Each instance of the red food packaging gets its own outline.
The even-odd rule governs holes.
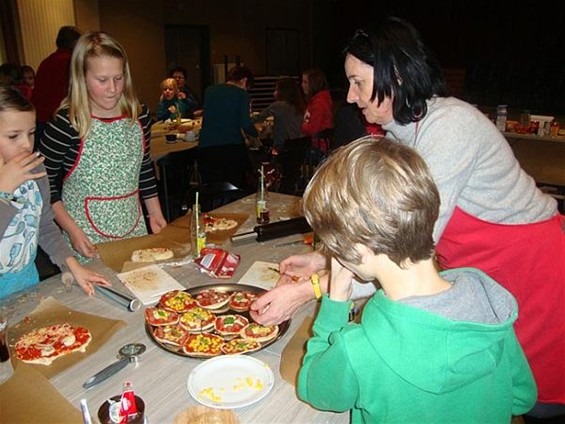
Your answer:
[[[203,248],[199,257],[194,261],[203,273],[204,272],[213,278],[228,279],[232,277],[239,263],[240,259],[239,255],[230,253],[222,249],[214,248]]]

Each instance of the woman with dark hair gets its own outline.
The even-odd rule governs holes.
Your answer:
[[[248,68],[241,66],[235,66],[228,71],[225,83],[210,86],[205,90],[202,127],[199,138],[198,159],[198,165],[203,183],[220,182],[229,182],[240,188],[245,188],[246,174],[249,168],[249,160],[244,139],[243,132],[250,136],[256,137],[258,133],[252,121],[250,114],[250,99],[247,91],[253,82],[253,75]]]
[[[321,132],[334,127],[333,116],[333,103],[326,77],[320,69],[310,69],[303,72],[301,85],[308,102],[302,125],[302,130],[304,134],[311,137],[314,159],[318,160],[323,154],[327,153],[330,147],[327,142],[327,138],[319,136]]]
[[[541,192],[531,177],[521,168],[504,136],[477,108],[454,97],[446,97],[445,85],[440,66],[434,59],[414,27],[401,19],[388,17],[356,33],[345,50],[345,71],[350,84],[347,101],[358,105],[367,121],[381,124],[389,137],[418,151],[430,168],[441,197],[440,213],[433,234],[440,265],[445,269],[470,266],[481,269],[511,292],[517,299],[519,310],[516,333],[531,366],[539,390],[538,403],[528,414],[540,418],[565,414],[565,322],[563,308],[565,300],[565,217],[559,213],[555,199]],[[277,321],[292,313],[308,298],[314,298],[308,279],[312,273],[326,267],[326,259],[315,251],[312,255],[291,257],[280,263],[281,281],[276,289],[270,292],[253,305],[255,319],[263,323]],[[304,282],[286,285],[292,275],[301,277]]]
[[[263,122],[269,117],[274,117],[273,134],[273,145],[277,148],[282,148],[284,140],[297,138],[303,136],[301,127],[306,107],[306,103],[302,92],[295,79],[289,77],[279,78],[276,84],[274,93],[275,101],[257,115],[255,122]]]
[[[187,118],[191,118],[195,116],[200,116],[202,112],[200,108],[200,103],[196,97],[189,89],[186,83],[187,77],[187,73],[184,67],[178,66],[169,71],[169,77],[175,79],[177,83],[179,92],[178,96],[183,102],[186,106],[186,111],[183,113],[183,117]]]

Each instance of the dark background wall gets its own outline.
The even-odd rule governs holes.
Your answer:
[[[534,113],[565,115],[565,2],[551,1],[526,2],[522,8],[515,2],[489,1],[419,1],[397,0],[393,1],[335,0],[331,2],[331,51],[339,52],[347,39],[357,28],[370,21],[372,16],[385,15],[395,15],[406,19],[416,26],[427,44],[432,48],[443,67],[447,69],[462,69],[466,72],[464,98],[472,103],[490,106],[504,103],[515,109],[529,108]],[[342,58],[333,55],[325,65],[334,83],[343,83]]]

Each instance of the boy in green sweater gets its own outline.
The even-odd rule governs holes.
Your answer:
[[[537,394],[535,381],[512,327],[518,315],[516,300],[509,292],[478,269],[462,268],[438,273],[434,265],[433,227],[439,212],[440,198],[427,165],[413,149],[388,140],[365,137],[336,150],[320,167],[306,189],[303,200],[306,219],[322,241],[322,252],[331,257],[330,294],[323,296],[298,380],[298,394],[301,399],[322,410],[341,411],[352,410],[352,423],[510,423],[511,416],[525,414],[534,405]],[[378,282],[382,288],[365,304],[360,324],[348,323],[352,278],[368,283]]]

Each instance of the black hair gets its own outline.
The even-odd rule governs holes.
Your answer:
[[[247,88],[252,87],[254,78],[252,73],[250,69],[244,66],[235,66],[228,70],[226,77],[226,82],[236,82],[241,80],[247,77]]]
[[[72,50],[77,42],[81,35],[81,31],[77,27],[73,26],[64,26],[59,29],[56,41],[56,46],[59,48],[66,48]]]
[[[387,97],[391,97],[394,92],[393,109],[394,119],[402,125],[421,120],[427,114],[427,100],[434,96],[447,96],[447,90],[441,67],[431,52],[425,45],[418,31],[409,23],[397,17],[386,17],[362,29],[357,30],[344,49],[344,55],[350,54],[367,64],[373,67],[374,77],[371,101],[376,98],[379,104]]]

